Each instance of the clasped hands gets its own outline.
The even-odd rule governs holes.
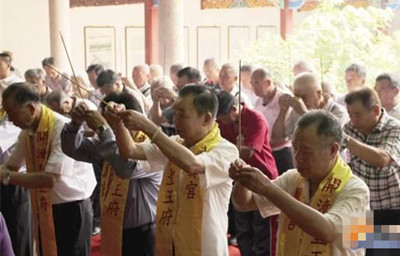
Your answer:
[[[259,170],[259,169],[246,164],[242,159],[238,159],[233,162],[230,165],[229,171],[229,175],[233,180],[249,190],[258,194],[263,195],[267,191],[269,186],[272,184],[269,178]]]
[[[90,129],[94,130],[107,123],[113,127],[115,127],[123,123],[126,128],[130,130],[142,130],[146,128],[149,124],[151,122],[146,116],[139,112],[134,110],[126,110],[124,104],[118,104],[114,102],[108,102],[103,111],[103,117],[98,111],[88,110],[87,105],[81,104],[74,109],[71,114],[72,120],[74,124],[81,125],[85,120]]]
[[[279,99],[279,105],[281,109],[286,111],[291,107],[300,115],[302,115],[308,111],[308,109],[305,104],[303,100],[299,97],[296,97],[289,94],[283,94]]]

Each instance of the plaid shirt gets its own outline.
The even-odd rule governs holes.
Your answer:
[[[382,168],[374,166],[359,158],[350,151],[350,164],[351,168],[356,175],[366,182],[370,190],[370,207],[374,210],[400,209],[400,177],[399,173],[400,161],[400,122],[397,120],[391,117],[382,108],[382,115],[378,123],[369,135],[365,136],[360,132],[349,122],[344,127],[344,132],[362,143],[379,148],[385,151],[390,155],[392,160],[390,164]]]

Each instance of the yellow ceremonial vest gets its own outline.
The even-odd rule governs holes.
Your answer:
[[[123,223],[126,201],[128,193],[130,179],[124,179],[117,176],[109,163],[105,162],[103,166],[101,181],[100,194],[101,218],[101,256],[118,256],[122,255],[122,245]],[[139,143],[148,139],[144,133],[138,132],[133,139],[135,142]]]
[[[279,227],[278,250],[277,256],[295,255],[304,256],[314,255],[327,256],[331,255],[331,243],[325,243],[311,236],[303,231],[283,213],[281,213]],[[350,168],[339,156],[334,167],[330,174],[326,176],[319,186],[310,204],[311,207],[324,214],[330,209],[334,202],[336,197],[351,177],[352,173]],[[304,177],[299,177],[296,184],[296,189],[293,196],[298,200],[306,204],[302,185],[304,181]]]
[[[175,251],[175,256],[201,256],[202,236],[203,208],[204,190],[200,186],[199,174],[188,174],[171,162],[169,162],[165,169],[162,181],[157,204],[156,225],[156,256],[171,256],[173,246]],[[190,149],[195,155],[209,151],[217,145],[221,140],[220,132],[217,124],[214,122],[211,132],[207,134],[204,138]],[[182,180],[179,179],[180,175],[184,176]]]
[[[5,119],[6,113],[4,110],[5,109],[0,109],[0,121],[3,120],[4,117]]]
[[[51,195],[51,189],[49,188],[30,189],[32,212],[33,212],[34,228],[34,234],[36,242],[41,244],[42,252],[41,256],[57,256],[57,249],[53,217]],[[25,143],[27,173],[43,172],[45,168],[47,161],[51,151],[51,139],[56,120],[54,112],[42,104],[40,121],[35,136],[30,136],[26,130]],[[38,254],[39,256],[39,246],[37,246]],[[40,241],[39,238],[39,226],[40,228]]]

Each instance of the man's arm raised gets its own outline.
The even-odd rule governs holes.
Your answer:
[[[332,222],[323,214],[303,203],[297,200],[268,179],[262,172],[255,168],[249,166],[245,166],[239,169],[234,176],[231,174],[235,181],[240,183],[244,187],[266,198],[283,212],[303,230],[307,233],[325,242],[332,242],[337,236],[336,229]]]
[[[191,151],[179,143],[175,141],[169,137],[159,130],[160,128],[145,116],[137,111],[130,110],[119,113],[123,120],[125,126],[129,129],[142,131],[151,138],[152,142],[156,144],[161,151],[169,160],[175,164],[180,168],[186,172],[191,173],[205,173],[205,167],[202,161],[195,156]]]
[[[109,102],[105,110],[104,115],[107,116],[114,131],[116,138],[116,142],[122,158],[127,159],[131,158],[139,160],[147,160],[143,149],[139,144],[135,143],[128,129],[124,125],[121,118],[120,118],[119,114],[125,111],[125,106],[121,104],[117,104],[113,102]]]

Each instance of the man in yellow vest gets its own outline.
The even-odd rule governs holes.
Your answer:
[[[364,249],[354,250],[350,249],[343,241],[342,231],[345,226],[350,224],[352,217],[366,217],[366,210],[369,204],[369,190],[365,183],[353,174],[349,166],[338,156],[342,140],[342,132],[340,123],[334,115],[322,110],[310,111],[301,117],[296,126],[293,143],[294,154],[297,164],[297,169],[289,170],[272,182],[258,169],[244,164],[243,160],[237,160],[231,164],[230,176],[237,182],[233,192],[233,198],[234,204],[238,210],[246,211],[259,209],[262,215],[266,217],[281,212],[277,245],[278,256],[291,255],[315,255],[322,256],[333,255],[337,256],[364,255]]]
[[[117,140],[121,155],[127,158],[147,160],[153,170],[165,165],[163,178],[158,199],[156,219],[156,255],[169,256],[173,255],[178,256],[206,256],[215,255],[228,256],[227,233],[227,210],[232,187],[232,181],[228,176],[229,163],[238,157],[238,152],[235,146],[221,137],[218,126],[215,122],[218,105],[218,100],[214,93],[202,86],[196,85],[188,85],[179,90],[179,95],[173,106],[174,112],[174,122],[178,136],[169,137],[162,133],[158,127],[144,115],[138,112],[131,110],[120,112],[119,115],[128,129],[143,131],[150,138],[152,142],[137,144],[127,135],[125,139]],[[108,109],[117,107],[110,104]]]
[[[91,229],[93,212],[89,198],[95,186],[96,182],[91,164],[77,162],[62,153],[60,143],[61,130],[68,119],[54,112],[40,103],[39,94],[35,86],[24,83],[16,83],[9,86],[2,94],[2,105],[12,123],[22,129],[14,151],[5,165],[0,166],[0,179],[4,185],[10,184],[30,189],[34,225],[33,229],[39,256],[90,256]],[[25,161],[27,173],[17,172]]]

